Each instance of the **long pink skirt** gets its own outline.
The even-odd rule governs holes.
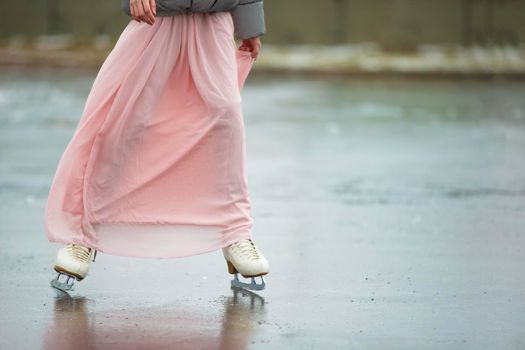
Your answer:
[[[252,221],[247,186],[245,151],[245,135],[241,104],[241,90],[253,64],[250,53],[238,50],[233,37],[233,21],[229,12],[187,14],[170,17],[157,17],[154,26],[130,20],[97,75],[75,132],[60,160],[49,194],[45,210],[45,229],[49,241],[63,244],[75,243],[114,255],[151,258],[172,258],[194,255],[215,250],[251,236]]]

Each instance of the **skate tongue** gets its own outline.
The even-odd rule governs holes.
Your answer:
[[[70,252],[73,257],[82,261],[87,262],[89,258],[90,250],[92,248],[88,248],[80,245],[73,244],[71,247]]]
[[[241,255],[242,255],[247,258],[253,259],[255,260],[259,258],[259,255],[258,250],[254,243],[251,239],[245,239],[247,240],[240,241],[236,243],[236,244],[240,251]]]

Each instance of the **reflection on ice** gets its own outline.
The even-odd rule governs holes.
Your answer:
[[[218,320],[201,311],[182,304],[168,305],[162,307],[98,310],[96,301],[80,296],[70,296],[65,293],[58,294],[54,300],[53,316],[44,335],[43,349],[55,350],[86,349],[159,349],[168,347],[179,349],[205,349],[238,350],[248,349],[253,334],[264,321],[265,313],[265,303],[264,298],[254,293],[232,288],[232,294],[221,302],[222,316]]]

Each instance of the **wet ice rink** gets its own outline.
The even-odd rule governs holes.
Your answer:
[[[525,345],[525,82],[484,81],[324,79],[250,76],[244,91],[248,175],[254,218],[253,237],[270,262],[267,289],[257,296],[230,290],[226,265],[220,251],[182,259],[162,260],[137,259],[99,254],[87,278],[77,285],[70,299],[49,288],[49,282],[55,275],[52,268],[58,246],[48,243],[43,230],[43,208],[58,160],[74,131],[95,73],[5,70],[0,72],[0,269],[0,349],[439,349],[524,349]]]

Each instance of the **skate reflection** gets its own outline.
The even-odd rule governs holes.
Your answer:
[[[92,348],[91,330],[92,326],[91,321],[88,315],[88,306],[89,300],[84,297],[75,297],[63,292],[57,292],[54,304],[52,325],[48,331],[44,336],[44,349],[55,349],[59,350],[66,349],[87,349]]]
[[[182,304],[175,307],[162,307],[103,310],[98,311],[95,301],[82,297],[71,296],[65,293],[57,294],[54,304],[53,319],[43,339],[43,349],[63,350],[102,349],[154,349],[165,348],[188,349],[216,349],[227,350],[247,349],[258,326],[263,323],[265,312],[265,300],[260,296],[252,292],[232,287],[232,294],[221,301],[223,307],[222,312],[221,323],[217,325],[216,310],[208,313],[201,311],[203,307],[193,308]]]
[[[231,286],[233,294],[225,304],[225,310],[222,322],[222,327],[219,350],[240,349],[247,349],[251,336],[255,328],[263,318],[265,310],[264,311],[265,299],[257,294],[244,289]]]

